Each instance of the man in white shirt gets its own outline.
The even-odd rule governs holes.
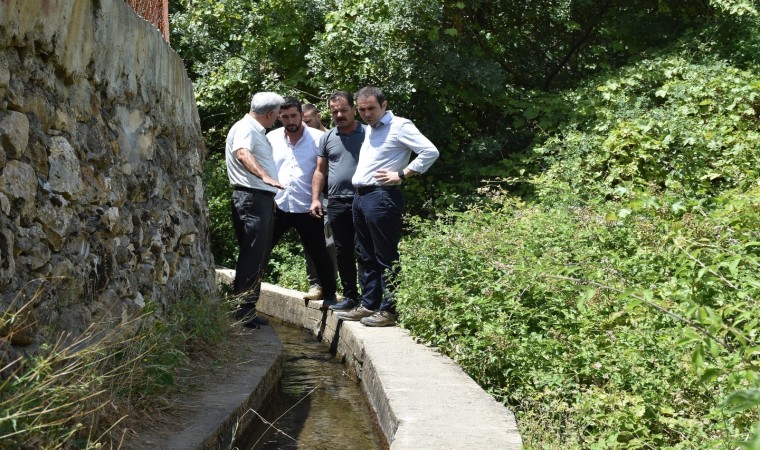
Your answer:
[[[272,146],[278,180],[282,183],[283,189],[278,192],[275,198],[277,206],[275,213],[273,237],[273,247],[277,243],[284,233],[291,228],[295,228],[301,240],[304,249],[314,262],[322,289],[324,309],[336,303],[336,287],[335,268],[327,252],[322,219],[310,215],[311,199],[311,184],[317,161],[318,144],[323,132],[303,125],[301,103],[293,97],[287,97],[280,110],[279,118],[283,126],[268,133],[267,138]]]
[[[274,195],[284,186],[277,181],[272,147],[265,136],[266,128],[272,127],[278,116],[280,106],[284,100],[280,95],[270,92],[261,92],[253,95],[249,113],[232,126],[228,134],[226,144],[226,164],[229,181],[233,188],[232,197],[232,219],[239,247],[239,252],[234,283],[234,293],[244,296],[236,312],[236,317],[243,320],[243,325],[254,328],[267,324],[266,320],[256,316],[256,303],[259,297],[261,282],[270,257],[273,232]]]
[[[405,179],[426,172],[439,156],[437,148],[416,127],[410,120],[396,116],[389,110],[383,93],[379,88],[368,86],[357,91],[355,98],[359,114],[367,125],[366,135],[359,154],[359,160],[352,181],[356,191],[353,202],[353,215],[359,253],[360,281],[362,288],[361,305],[352,311],[338,313],[337,317],[345,320],[358,321],[367,326],[393,326],[396,322],[394,282],[399,270],[399,257],[398,248],[401,232],[401,220],[404,208],[404,200],[400,186]],[[417,157],[410,163],[411,152],[417,153]]]

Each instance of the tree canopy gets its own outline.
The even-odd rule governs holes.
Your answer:
[[[194,85],[210,152],[221,151],[225,132],[238,116],[245,112],[251,93],[264,89],[293,94],[326,110],[323,100],[338,88],[352,92],[364,85],[373,84],[384,88],[391,108],[411,119],[444,150],[431,179],[447,185],[471,184],[478,176],[477,168],[502,161],[505,155],[523,151],[545,122],[534,123],[540,113],[533,101],[535,94],[571,88],[606,71],[648,58],[652,53],[681,41],[705,43],[743,69],[758,63],[751,28],[756,25],[755,2],[744,0],[638,0],[629,2],[585,0],[542,1],[504,0],[445,2],[434,0],[335,0],[300,2],[289,0],[197,0],[172,3],[172,42],[185,60]]]

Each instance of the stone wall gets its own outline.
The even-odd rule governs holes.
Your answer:
[[[11,342],[15,349],[39,343],[61,329],[79,333],[91,323],[132,315],[153,300],[161,314],[174,302],[192,299],[191,292],[209,293],[215,284],[208,234],[208,215],[201,175],[204,150],[192,86],[181,61],[154,26],[138,17],[123,0],[0,0],[0,311],[15,311],[28,302],[22,332],[11,333],[0,325],[0,341]]]

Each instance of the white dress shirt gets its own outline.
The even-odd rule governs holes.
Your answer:
[[[379,169],[384,169],[394,173],[407,168],[418,173],[425,173],[438,157],[439,152],[429,139],[424,136],[410,120],[396,116],[389,110],[374,127],[367,127],[365,139],[360,151],[358,165],[352,180],[354,186],[367,186],[381,184],[373,177]],[[409,163],[412,151],[418,155],[413,161]]]
[[[275,129],[267,134],[267,138],[272,146],[278,181],[283,185],[284,189],[279,190],[275,197],[275,202],[281,210],[291,213],[309,213],[311,204],[311,186],[312,178],[316,168],[318,149],[318,143],[323,132],[302,124],[304,131],[300,139],[293,145],[286,136],[284,128]]]

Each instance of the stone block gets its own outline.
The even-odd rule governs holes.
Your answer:
[[[83,184],[83,188],[78,200],[80,204],[98,205],[108,203],[109,197],[111,190],[110,181],[102,172],[91,166],[87,165],[79,166]]]
[[[54,112],[51,104],[42,92],[39,92],[39,88],[34,90],[26,89],[23,111],[27,112],[31,116],[37,118],[42,126],[42,130],[47,131],[51,125]]]
[[[30,140],[24,156],[28,158],[38,176],[46,179],[48,176],[49,165],[48,164],[48,150],[52,144],[50,137],[41,130],[42,125],[34,116],[31,121]]]
[[[59,136],[51,138],[50,156],[48,157],[49,169],[49,182],[52,190],[72,200],[77,199],[83,187],[79,160],[73,148],[65,137]]]
[[[74,211],[66,200],[59,196],[52,194],[53,200],[49,203],[39,205],[36,213],[36,217],[43,227],[53,250],[57,252],[61,250],[64,244],[68,228],[74,215]]]
[[[0,212],[2,212],[6,216],[10,214],[10,202],[8,198],[5,194],[1,193],[0,194]]]
[[[106,210],[103,216],[102,220],[106,227],[111,233],[116,234],[121,234],[120,223],[120,218],[119,209],[115,207],[111,207]]]
[[[4,115],[0,117],[0,141],[8,159],[19,159],[26,150],[29,140],[29,120],[25,114],[15,111],[6,111]]]
[[[36,175],[32,166],[23,162],[13,160],[8,162],[3,171],[0,181],[0,191],[6,195],[12,200],[19,199],[23,199],[29,203],[35,198],[38,183]]]
[[[17,256],[17,260],[19,264],[25,266],[31,270],[36,270],[47,264],[50,260],[51,256],[51,252],[47,244],[47,236],[40,224],[35,224],[28,228],[19,228],[16,242],[14,252]]]
[[[52,121],[50,125],[52,129],[63,131],[71,131],[75,122],[73,121],[72,117],[62,110],[58,108],[56,108],[53,114]]]

